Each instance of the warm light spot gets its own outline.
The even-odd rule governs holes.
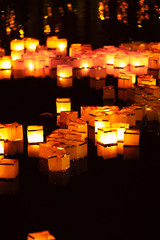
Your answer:
[[[11,62],[9,60],[5,60],[7,61],[2,62],[1,67],[1,69],[10,69],[11,67]]]
[[[30,45],[29,43],[28,49],[33,51],[34,50],[36,49],[36,45],[38,44],[34,43],[31,43]]]
[[[20,51],[24,49],[24,45],[22,44],[17,44],[15,47],[16,52],[17,51]]]
[[[59,77],[61,78],[65,78],[66,74],[64,73],[59,73]]]
[[[4,154],[4,140],[1,139],[0,142],[0,154]]]
[[[28,67],[31,71],[35,68],[34,67],[33,63],[29,63],[28,66]]]
[[[124,62],[120,62],[119,65],[120,68],[124,68],[126,65]]]
[[[140,62],[138,61],[136,61],[132,64],[134,64],[134,66],[140,66]]]
[[[64,51],[65,47],[66,49],[66,44],[62,43],[60,43],[59,45],[58,43],[58,47],[60,51]]]
[[[107,64],[112,64],[113,66],[114,62],[114,57],[109,57],[111,58],[107,58]]]

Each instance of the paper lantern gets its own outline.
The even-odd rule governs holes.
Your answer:
[[[126,72],[128,70],[129,62],[129,57],[126,55],[115,55],[114,60],[114,77],[118,77],[120,72]]]
[[[22,39],[23,40],[19,39],[14,39],[10,41],[10,47],[11,51],[21,51],[19,52],[23,51],[24,53],[24,46],[25,48],[24,44],[24,40]]]
[[[23,126],[20,124],[16,122],[8,124],[5,124],[5,127],[7,127],[7,140],[12,141],[18,141],[23,139]]]
[[[34,77],[35,66],[34,63],[34,59],[30,58],[25,58],[24,61],[24,77]]]
[[[73,121],[77,119],[78,117],[78,111],[61,111],[60,114],[60,123],[64,125],[67,125],[68,126],[70,120]]]
[[[82,50],[81,49],[82,44],[78,43],[74,43],[76,44],[71,44],[71,45],[69,49],[69,55],[70,57],[74,57],[75,52]]]
[[[117,144],[117,131],[116,129],[108,128],[98,128],[97,137],[97,142],[107,145]]]
[[[18,59],[14,61],[13,64],[13,75],[14,79],[20,79],[25,77],[25,70],[24,59]]]
[[[118,81],[118,88],[125,89],[131,88],[132,86],[132,77],[125,74],[119,74]]]
[[[11,53],[11,57],[12,61],[14,61],[18,59],[22,59],[21,58],[24,53],[23,49],[22,51],[13,51],[12,49]]]
[[[130,70],[131,72],[137,74],[135,75],[140,75],[147,74],[148,70],[148,56],[143,54],[137,54],[139,55],[133,54],[132,53],[130,60]]]
[[[39,146],[39,157],[43,158],[48,159],[48,157],[53,156],[53,154],[55,151],[55,150],[53,146],[55,144],[51,141],[44,143],[40,143]]]
[[[55,155],[54,155],[48,158],[48,165],[49,171],[55,172],[62,171],[66,171],[69,167],[70,169],[70,154],[63,153],[65,154],[60,153]]]
[[[28,52],[35,52],[37,47],[39,44],[39,40],[34,38],[26,38],[25,41],[25,47]]]
[[[44,231],[31,233],[28,233],[27,240],[55,240],[55,237],[50,234],[48,230]]]
[[[87,151],[88,148],[87,141],[74,140],[73,139],[72,144],[74,147],[74,158],[75,160],[82,159],[86,157],[88,153],[88,149]]]
[[[58,65],[57,68],[57,86],[65,88],[68,87],[72,87],[72,81],[73,83],[72,74],[72,67],[70,65],[66,65],[64,64],[62,65]]]
[[[3,56],[5,57],[1,57],[0,60],[0,79],[10,79],[11,77],[11,58],[7,56]]]
[[[46,44],[47,48],[56,49],[58,40],[58,37],[56,36],[48,36],[46,42]]]
[[[27,135],[28,143],[37,143],[44,142],[44,139],[43,126],[39,125],[31,125],[27,127]]]
[[[148,86],[152,85],[150,86],[156,86],[156,78],[152,78],[154,77],[151,75],[141,75],[143,76],[138,76],[137,78],[137,82],[138,86],[144,86],[142,85],[147,86],[148,84]]]
[[[137,130],[126,129],[124,133],[124,145],[129,146],[139,146],[140,132],[141,131]]]
[[[64,56],[67,55],[67,39],[63,38],[64,39],[58,39],[56,49],[56,55],[60,55]]]
[[[16,159],[5,159],[5,158],[1,160],[0,163],[0,178],[11,179],[15,178],[19,173],[19,161]]]
[[[113,123],[112,126],[112,128],[117,129],[117,141],[119,142],[123,142],[124,140],[124,133],[126,129],[129,129],[129,124],[125,123]]]
[[[58,115],[61,111],[71,111],[71,102],[70,98],[56,98],[56,111]]]

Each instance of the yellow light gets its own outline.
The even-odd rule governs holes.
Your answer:
[[[0,139],[0,155],[3,154],[4,154],[4,140]]]
[[[39,143],[44,141],[43,132],[43,126],[39,126],[35,125],[37,126],[28,126],[27,133],[28,143]]]
[[[58,44],[58,47],[60,51],[62,51],[66,48],[66,44],[62,43]]]
[[[59,73],[59,77],[61,78],[65,78],[66,74],[65,76],[65,73]]]
[[[29,63],[28,66],[28,67],[31,71],[35,68],[34,67],[33,63]]]
[[[119,65],[120,68],[124,68],[126,65],[124,62],[120,62]]]
[[[7,69],[5,70],[11,69],[11,61],[6,59],[5,57],[3,58],[1,58],[0,69]]]

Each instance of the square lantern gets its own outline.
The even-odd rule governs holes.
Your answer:
[[[68,125],[71,119],[73,121],[77,119],[78,117],[78,111],[61,111],[60,114],[60,123],[64,125],[68,126]]]
[[[114,61],[114,77],[118,77],[121,71],[122,72],[126,72],[128,70],[129,62],[129,56],[125,55],[126,54],[121,55],[117,54],[116,56],[115,54]]]
[[[130,70],[131,72],[136,74],[137,76],[145,74],[147,74],[148,70],[148,55],[142,54],[144,53],[140,54],[133,53],[130,57]]]
[[[98,142],[103,144],[106,145],[110,145],[117,144],[117,130],[112,128],[98,128],[97,137],[97,144]]]
[[[66,56],[67,54],[67,48],[68,42],[67,44],[67,39],[63,38],[64,39],[58,39],[56,49],[56,53],[57,57],[58,55],[62,56]]]
[[[50,234],[48,230],[44,231],[31,233],[28,233],[27,238],[27,240],[55,240],[55,237]]]
[[[154,77],[151,75],[141,75],[143,76],[138,76],[137,78],[137,82],[138,86],[148,86],[146,85],[152,86],[156,86],[156,78],[152,78]]]
[[[74,57],[75,52],[82,50],[81,49],[82,44],[80,43],[74,43],[73,45],[72,43],[69,49],[69,55],[70,57]]]
[[[126,129],[124,133],[124,145],[129,146],[139,146],[140,135],[140,131],[138,130],[136,130]]]
[[[19,173],[19,161],[16,159],[5,159],[5,158],[1,160],[0,163],[0,178],[11,179],[15,178]]]
[[[61,111],[71,111],[71,102],[70,98],[56,98],[56,110],[57,114],[60,114]]]
[[[11,51],[23,51],[24,53],[24,46],[25,48],[24,44],[24,40],[22,39],[14,39],[10,41],[10,47]]]
[[[25,47],[27,52],[35,52],[37,47],[39,46],[39,40],[34,38],[26,38],[25,41]]]
[[[51,156],[48,158],[48,165],[49,171],[55,172],[64,171],[65,171],[70,168],[70,154],[65,154],[67,153],[61,154],[63,153],[58,153],[58,154]]]
[[[48,36],[46,42],[46,44],[47,48],[52,49],[56,49],[58,40],[58,37],[56,36]]]
[[[44,138],[43,127],[42,125],[29,125],[27,128],[27,135],[28,143],[37,143],[44,142]]]
[[[11,58],[8,56],[3,56],[5,57],[1,57],[0,60],[0,79],[11,79]]]
[[[72,144],[74,147],[74,159],[76,160],[85,158],[88,154],[88,146],[87,141],[73,140],[72,139]]]
[[[34,59],[30,57],[26,57],[25,59],[24,57],[24,77],[34,77],[35,68]]]
[[[21,79],[25,77],[25,75],[24,68],[25,70],[24,64],[24,60],[22,59],[18,59],[14,61],[13,64],[13,75],[14,79]]]
[[[118,79],[118,88],[123,89],[127,89],[132,87],[132,77],[125,74],[120,73]]]
[[[49,142],[44,142],[39,144],[39,157],[42,158],[48,159],[48,157],[52,156],[55,151],[54,147],[52,146],[54,146],[54,142],[52,141],[47,141]]]
[[[66,88],[68,87],[72,87],[72,81],[73,83],[72,74],[72,66],[65,64],[61,64],[63,65],[58,65],[57,68],[57,86],[60,87]]]

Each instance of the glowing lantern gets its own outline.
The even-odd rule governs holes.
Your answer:
[[[18,59],[14,61],[13,64],[13,75],[14,79],[18,79],[23,78],[25,77],[25,73],[24,60],[22,59]]]
[[[21,59],[22,55],[23,55],[24,51],[11,51],[11,59],[14,61],[18,59]]]
[[[113,123],[112,126],[114,129],[117,129],[117,141],[119,142],[123,142],[124,140],[124,133],[126,129],[129,129],[129,124],[125,123]]]
[[[24,40],[13,39],[12,41],[11,39],[10,46],[11,51],[24,51]]]
[[[72,80],[73,82],[72,75],[72,67],[70,65],[66,65],[62,64],[64,65],[58,65],[57,68],[57,86],[65,88],[68,87],[72,87]]]
[[[152,78],[154,77],[151,75],[141,75],[143,76],[138,76],[137,79],[137,83],[139,86],[143,86],[144,84],[144,86],[148,85],[151,86],[149,85],[153,86],[156,86],[156,78]]]
[[[126,129],[124,133],[124,145],[129,146],[139,146],[140,131],[138,130],[136,130]]]
[[[46,42],[47,48],[56,49],[57,47],[58,37],[56,36],[48,36]]]
[[[67,125],[68,127],[69,122],[71,121],[69,120],[73,121],[77,119],[78,117],[78,111],[61,111],[60,114],[60,123],[64,125]]]
[[[70,48],[69,49],[69,56],[73,57],[75,52],[75,51],[79,50],[80,52],[82,44],[78,43],[75,44],[71,44]]]
[[[55,237],[50,234],[48,230],[44,231],[31,233],[28,233],[27,240],[55,240]]]
[[[114,77],[118,77],[118,76],[120,72],[124,72],[128,70],[127,69],[129,64],[129,57],[126,55],[116,55],[114,58]]]
[[[56,98],[56,110],[58,115],[61,111],[71,111],[71,102],[70,98]]]
[[[10,79],[11,77],[11,58],[7,56],[3,56],[5,57],[1,57],[0,60],[0,79]]]
[[[105,145],[116,144],[117,144],[117,131],[116,129],[108,128],[98,128],[97,137],[97,144],[98,142],[103,144]]]
[[[27,77],[34,77],[35,66],[34,65],[34,60],[30,58],[25,58],[24,61],[24,69],[25,67],[24,72],[24,76]]]
[[[140,75],[147,74],[148,70],[148,56],[143,54],[137,54],[139,55],[133,54],[132,53],[130,60],[130,68],[131,72],[137,74],[135,75]]]
[[[59,154],[54,155],[48,158],[48,167],[50,171],[54,172],[61,171],[66,171],[69,167],[70,169],[70,154],[63,153],[59,153]]]
[[[58,39],[56,49],[56,55],[63,55],[63,56],[67,55],[67,39],[63,38],[65,39]]]
[[[43,130],[43,126],[39,125],[31,125],[27,127],[27,133],[28,143],[39,143],[44,141]]]
[[[38,39],[30,38],[26,38],[25,41],[25,47],[28,52],[35,52],[37,47],[38,47],[39,43],[39,40]]]
[[[0,178],[11,179],[15,178],[19,173],[19,161],[16,159],[5,159],[5,158],[1,160],[0,163]]]
[[[132,86],[132,78],[131,77],[126,75],[127,74],[119,74],[118,81],[118,88],[125,89],[133,87]]]

